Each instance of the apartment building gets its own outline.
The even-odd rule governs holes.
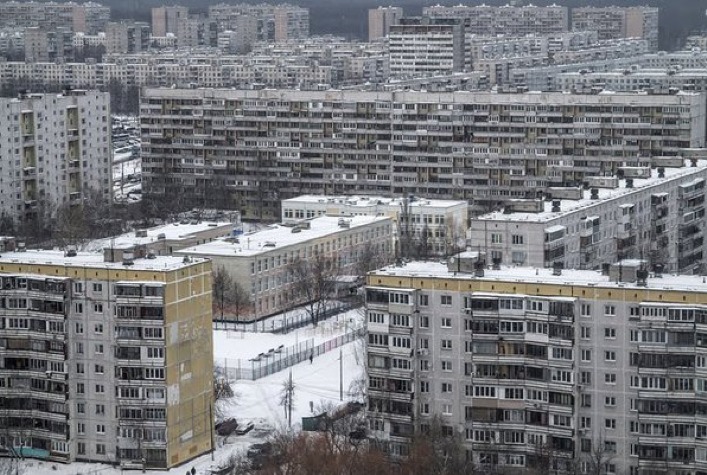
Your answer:
[[[539,189],[539,198],[534,200],[520,200],[508,202],[503,210],[482,215],[471,219],[469,232],[471,249],[483,251],[493,261],[516,266],[549,267],[556,265],[566,268],[595,269],[623,259],[644,259],[653,268],[661,268],[670,273],[699,274],[705,271],[706,252],[702,228],[705,196],[704,182],[707,177],[707,161],[675,158],[655,158],[642,162],[627,159],[626,166],[618,167],[617,176],[586,177],[583,186]],[[707,150],[689,152],[701,157],[707,156]]]
[[[282,214],[281,219],[283,223],[295,223],[300,220],[323,216],[349,217],[354,216],[387,216],[392,219],[396,227],[397,240],[402,239],[403,235],[417,239],[425,234],[429,253],[435,255],[445,255],[458,248],[464,248],[468,219],[468,202],[462,201],[420,199],[414,196],[403,198],[390,198],[382,196],[341,196],[304,195],[282,201]]]
[[[278,42],[305,38],[309,37],[309,10],[305,8],[290,6],[283,6],[274,8],[274,40]]]
[[[209,261],[160,256],[153,259],[136,259],[126,254],[119,261],[104,260],[104,254],[51,251],[3,252],[0,262],[2,313],[0,320],[0,400],[2,427],[0,445],[24,456],[60,462],[86,461],[115,463],[124,468],[170,468],[212,450],[212,405],[211,266]]]
[[[508,5],[502,6],[491,6],[483,4],[476,6],[459,5],[455,6],[445,6],[437,5],[423,8],[423,16],[434,18],[444,18],[460,20],[467,34],[471,34],[495,36],[499,35],[518,36],[525,36],[531,34],[550,34],[568,31],[568,8],[556,5],[544,6],[536,6],[531,4],[518,7]]]
[[[0,115],[2,119],[4,139],[0,141],[0,154],[3,164],[0,176],[0,208],[3,214],[17,223],[51,211],[64,204],[82,203],[90,192],[96,192],[107,201],[111,200],[112,187],[111,172],[112,158],[109,97],[107,93],[75,90],[57,94],[32,94],[16,98],[0,98]]]
[[[597,31],[600,39],[604,40],[635,37],[647,39],[653,51],[658,49],[658,36],[659,8],[643,6],[621,7],[614,6],[602,7],[583,7],[573,8],[571,14],[573,31]]]
[[[387,7],[379,6],[377,9],[368,9],[368,38],[369,42],[387,37],[390,30],[391,25],[397,24],[400,19],[403,18],[403,9],[400,7]]]
[[[105,50],[107,54],[128,54],[137,53],[148,50],[150,46],[150,37],[151,31],[149,23],[140,22],[125,21],[121,22],[111,22],[106,25],[105,34]]]
[[[161,37],[165,36],[169,33],[177,34],[178,26],[179,22],[188,18],[189,14],[188,8],[186,7],[174,5],[175,6],[167,6],[155,7],[151,9],[152,21],[152,35]]]
[[[309,34],[309,9],[287,4],[276,5],[266,4],[251,5],[247,4],[219,4],[209,6],[209,18],[217,23],[218,32],[229,31],[237,32],[240,36],[244,49],[248,49],[257,41],[269,42],[308,38]]]
[[[144,194],[176,193],[209,198],[202,190],[221,189],[246,216],[278,218],[280,200],[304,194],[413,196],[470,201],[476,211],[495,209],[508,199],[536,197],[536,189],[579,184],[585,177],[612,174],[629,159],[679,155],[682,149],[705,147],[705,103],[701,94],[680,92],[673,95],[614,93],[587,95],[556,93],[503,94],[488,92],[388,92],[264,90],[259,91],[148,89],[142,94],[141,115]]]
[[[88,2],[79,4],[72,2],[38,2],[32,1],[26,2],[11,1],[0,3],[0,27],[37,27],[47,30],[58,28],[65,28],[73,32],[84,32],[90,34],[95,34],[104,30],[105,25],[110,19],[110,8],[93,2]]]
[[[707,92],[707,72],[703,69],[684,69],[679,66],[663,69],[643,68],[636,65],[629,68],[607,71],[587,71],[562,73],[556,76],[556,86],[562,90],[575,90],[581,92],[589,92],[593,89],[602,89],[614,91],[652,91],[662,93],[669,93],[671,89],[676,89],[700,92]]]
[[[640,260],[622,261],[603,274],[593,271],[525,268],[487,268],[476,252],[466,252],[445,264],[420,261],[371,272],[366,290],[368,330],[367,359],[367,414],[372,439],[386,442],[391,455],[408,455],[412,435],[428,427],[436,417],[441,421],[443,433],[459,434],[468,453],[480,469],[515,471],[553,467],[553,473],[574,473],[639,474],[693,474],[707,471],[707,446],[703,434],[707,427],[703,406],[705,360],[705,319],[707,286],[700,276],[662,276],[649,273]]]
[[[175,256],[207,258],[212,261],[214,268],[224,268],[249,296],[249,304],[240,309],[239,317],[250,319],[278,313],[308,302],[305,295],[295,285],[291,264],[298,259],[311,260],[318,256],[331,261],[336,268],[335,278],[346,276],[361,276],[361,269],[367,264],[360,260],[375,258],[385,265],[393,259],[394,225],[390,218],[382,216],[354,216],[346,218],[321,216],[286,225],[272,225],[265,229],[228,239],[216,240],[173,252]]]
[[[70,29],[64,28],[57,28],[50,30],[46,30],[40,27],[29,27],[24,30],[24,44],[25,62],[59,62],[67,60],[72,60],[74,56],[74,36]]]
[[[422,18],[402,18],[394,25],[390,26],[388,38],[389,43],[389,64],[391,77],[397,78],[420,77],[464,71],[466,67],[464,30],[458,20]]]

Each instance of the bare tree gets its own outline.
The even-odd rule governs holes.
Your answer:
[[[213,272],[212,283],[213,303],[216,311],[215,315],[219,317],[221,322],[225,322],[226,317],[236,316],[236,321],[246,311],[250,305],[250,295],[241,285],[237,283],[223,266],[218,266]]]
[[[335,297],[338,284],[337,280],[340,276],[337,256],[326,256],[322,253],[317,253],[313,256],[303,259],[299,257],[289,264],[289,272],[294,296],[294,301],[305,304],[305,309],[314,327],[324,317],[329,302]]]
[[[446,475],[469,474],[474,473],[473,462],[468,456],[460,434],[454,431],[451,426],[445,426],[440,418],[435,416],[430,420],[429,424],[422,426],[413,437],[409,456],[401,463],[401,472],[410,475]]]
[[[583,473],[590,475],[604,475],[609,473],[608,466],[615,456],[615,451],[601,435],[593,440],[590,439],[588,443],[591,444],[587,451],[583,451],[580,455],[580,463],[584,465]]]

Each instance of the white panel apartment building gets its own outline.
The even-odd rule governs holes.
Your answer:
[[[61,205],[82,203],[89,190],[94,190],[107,201],[111,199],[112,186],[111,179],[112,152],[110,122],[110,103],[108,94],[94,91],[72,91],[61,94],[33,94],[19,98],[0,98],[0,121],[2,125],[2,137],[0,141],[0,156],[2,160],[2,170],[0,174],[0,211],[17,222],[52,210]]]
[[[400,198],[390,198],[379,196],[336,196],[304,195],[282,201],[282,223],[295,223],[303,219],[308,219],[320,216],[389,216],[396,225],[395,233],[400,240],[403,233],[412,237],[419,238],[424,231],[428,236],[426,241],[432,254],[443,255],[447,254],[453,249],[464,248],[468,218],[468,202],[462,201],[421,199],[416,197]]]
[[[418,77],[464,71],[466,66],[464,29],[458,20],[423,18],[401,18],[396,25],[391,25],[388,36],[390,71],[391,77],[396,78]]]
[[[645,259],[652,267],[660,266],[667,272],[685,274],[704,273],[707,255],[704,231],[707,164],[704,160],[695,163],[695,167],[679,158],[653,162],[654,168],[629,166],[618,169],[625,178],[611,177],[587,178],[586,188],[560,188],[547,191],[546,199],[519,201],[507,204],[504,210],[472,218],[469,231],[471,249],[483,251],[491,259],[498,259],[506,265],[549,267],[558,264],[565,268],[598,269],[622,259]],[[683,168],[670,168],[672,164]]]
[[[467,453],[482,470],[520,473],[525,467],[547,474],[548,455],[558,473],[590,473],[638,475],[704,473],[707,469],[707,408],[704,403],[707,375],[707,286],[701,276],[650,277],[635,261],[612,268],[609,276],[593,271],[563,271],[557,276],[549,269],[519,268],[483,269],[477,274],[458,273],[455,264],[415,263],[369,273],[367,293],[368,340],[367,351],[367,414],[372,439],[387,442],[391,454],[407,455],[412,435],[439,418],[443,431],[460,435]]]
[[[604,7],[587,7],[572,8],[572,30],[577,31],[597,31],[601,40],[637,37],[649,40],[652,50],[658,50],[658,36],[659,8],[643,6],[633,7],[618,7],[614,6]]]
[[[478,210],[491,210],[509,199],[536,197],[536,192],[545,188],[580,184],[587,176],[612,174],[627,160],[649,161],[652,156],[677,156],[683,148],[705,147],[705,100],[701,94],[654,95],[630,93],[583,95],[556,93],[501,94],[489,92],[387,92],[263,90],[259,91],[147,89],[142,96],[141,113],[144,193],[179,192],[182,197],[203,196],[202,189],[220,187],[247,216],[280,217],[280,200],[304,194],[356,194],[398,196],[413,195],[431,199],[468,200]],[[171,175],[165,182],[164,170]]]
[[[495,36],[499,35],[518,36],[525,36],[531,34],[549,34],[568,31],[568,7],[553,5],[540,7],[532,5],[526,5],[521,7],[480,5],[476,6],[443,6],[437,5],[423,8],[423,15],[435,18],[451,18],[461,20],[466,33]]]

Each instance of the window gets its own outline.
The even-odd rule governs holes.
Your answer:
[[[96,427],[96,433],[99,434],[105,434],[105,425],[103,424],[97,424]]]
[[[429,317],[427,316],[421,316],[419,322],[419,327],[422,328],[429,328]]]
[[[79,374],[84,374],[85,372],[85,368],[84,363],[76,363],[76,372]]]
[[[605,327],[604,330],[605,338],[608,339],[615,339],[616,337],[616,328],[612,327]]]
[[[605,383],[608,384],[616,384],[616,374],[614,373],[605,373]]]
[[[581,304],[580,309],[580,315],[583,316],[590,316],[591,314],[591,305],[589,304]]]
[[[78,423],[77,426],[77,431],[78,435],[85,435],[85,423]]]
[[[84,394],[85,392],[85,387],[84,383],[77,383],[76,388],[77,386],[77,391],[76,389],[77,394]]]
[[[104,350],[104,345],[102,344],[95,344],[94,347],[94,352],[97,354],[103,354]]]
[[[420,413],[423,415],[429,415],[430,411],[430,408],[429,403],[422,403],[420,407]]]
[[[442,339],[441,343],[443,351],[444,350],[451,350],[452,348],[452,340],[450,339]]]
[[[502,244],[503,240],[502,237],[504,236],[500,233],[491,233],[491,243],[494,244]]]
[[[581,361],[586,362],[591,362],[591,356],[592,350],[590,349],[582,349],[581,352]]]
[[[147,350],[147,358],[164,358],[164,348],[160,347],[148,347]]]
[[[428,306],[429,304],[429,296],[424,294],[420,294],[419,297],[419,305],[422,306]]]
[[[611,407],[616,406],[616,397],[614,396],[605,396],[605,406],[609,406]]]
[[[582,326],[580,329],[580,338],[586,340],[591,339],[591,328],[586,326]]]
[[[427,381],[420,381],[420,393],[429,393],[429,382]]]
[[[369,320],[368,318],[369,323],[373,323],[382,324],[384,323],[384,314],[377,312],[369,312]]]
[[[450,295],[441,295],[440,299],[441,301],[441,305],[450,306],[452,305],[452,296]]]
[[[587,371],[584,371],[580,372],[580,384],[587,385],[591,385],[592,376],[592,372]]]
[[[441,327],[444,328],[451,328],[452,326],[452,319],[449,317],[443,317],[441,320]]]
[[[74,285],[74,292],[79,294],[83,293],[83,283],[81,282],[75,282]]]
[[[97,445],[96,443],[96,451],[97,455],[105,455],[106,453],[106,451],[105,444],[98,443]]]
[[[615,362],[616,360],[616,352],[614,351],[605,351],[605,361],[610,362]]]
[[[83,442],[78,442],[77,447],[78,456],[79,455],[85,455],[86,453],[86,444]]]
[[[92,287],[93,292],[99,293],[103,291],[103,287],[101,283],[94,283],[93,282]]]
[[[103,313],[103,304],[101,303],[95,303],[94,306],[94,313]]]
[[[105,415],[105,405],[103,404],[96,404],[95,409],[95,414],[98,415]]]
[[[441,389],[442,393],[452,393],[453,391],[453,387],[452,383],[447,382],[443,382],[441,385]]]
[[[615,316],[616,314],[616,310],[614,305],[605,305],[604,310],[604,314],[607,316]]]
[[[97,394],[101,394],[105,393],[105,386],[102,384],[96,384],[95,387],[95,391]]]
[[[608,440],[604,442],[604,447],[606,452],[611,453],[616,453],[617,447],[617,443],[614,441],[610,441]]]
[[[441,362],[442,370],[446,372],[451,372],[452,370],[452,362],[447,360],[442,360]]]
[[[102,334],[104,330],[103,324],[102,323],[98,323],[94,325],[94,332],[98,334]]]
[[[580,428],[585,429],[591,429],[591,417],[586,417],[584,416],[580,418]]]
[[[85,414],[85,403],[77,403],[77,413],[80,414]]]
[[[592,394],[582,394],[581,397],[581,407],[583,407],[588,408],[592,406],[591,395]]]
[[[450,404],[443,404],[442,407],[442,414],[447,416],[452,415],[452,405]]]
[[[420,360],[420,370],[423,371],[429,371],[429,360]]]
[[[512,244],[515,245],[520,245],[524,244],[524,236],[522,235],[512,235]]]

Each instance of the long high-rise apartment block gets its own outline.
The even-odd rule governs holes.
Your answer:
[[[491,6],[487,5],[469,6],[462,5],[456,6],[443,6],[437,5],[423,8],[423,15],[434,18],[451,18],[460,20],[465,30],[468,34],[523,36],[530,34],[550,34],[568,31],[568,11],[567,7],[555,5],[545,6],[529,5],[518,7],[508,5],[502,6]]]
[[[623,7],[612,6],[608,7],[588,7],[573,8],[571,16],[572,29],[576,31],[597,31],[600,40],[639,37],[649,40],[652,48],[657,51],[658,45],[659,8],[643,6]]]
[[[495,473],[519,473],[527,467],[538,473],[667,474],[694,474],[707,472],[707,408],[705,402],[707,371],[707,285],[701,276],[662,276],[650,274],[640,260],[620,261],[605,274],[594,271],[565,271],[524,267],[487,269],[476,252],[465,252],[445,264],[424,262],[386,268],[369,274],[367,290],[367,414],[373,440],[385,443],[392,454],[407,456],[413,436],[439,420],[443,433],[457,435],[479,469]]]
[[[16,222],[49,213],[64,204],[81,204],[86,197],[98,195],[99,199],[110,200],[112,191],[111,169],[112,157],[110,118],[110,101],[107,93],[75,90],[59,94],[32,94],[12,99],[6,98],[0,99],[0,119],[2,123],[2,139],[0,143],[0,155],[2,163],[0,174],[0,209],[3,214]]]
[[[93,2],[88,2],[80,4],[72,2],[38,2],[32,1],[26,2],[11,1],[0,3],[0,25],[12,27],[40,27],[44,29],[50,29],[61,27],[76,31],[94,34],[104,30],[105,25],[110,19],[110,8]]]
[[[122,467],[163,469],[179,465],[212,449],[212,369],[211,262],[158,255],[152,259],[106,250],[105,254],[50,251],[3,252],[0,262],[0,407],[0,446],[18,455],[60,462],[86,461],[115,463]]]
[[[476,210],[490,210],[512,198],[535,198],[538,189],[581,184],[586,177],[612,175],[629,160],[641,163],[655,156],[678,156],[682,149],[704,147],[706,111],[703,96],[695,93],[660,95],[628,93],[582,95],[559,93],[510,94],[462,92],[456,93],[263,90],[259,91],[147,89],[142,97],[141,112],[144,192],[206,202],[213,198],[228,199],[247,216],[280,218],[279,201],[303,194],[326,194],[413,195],[428,198],[468,200]]]

